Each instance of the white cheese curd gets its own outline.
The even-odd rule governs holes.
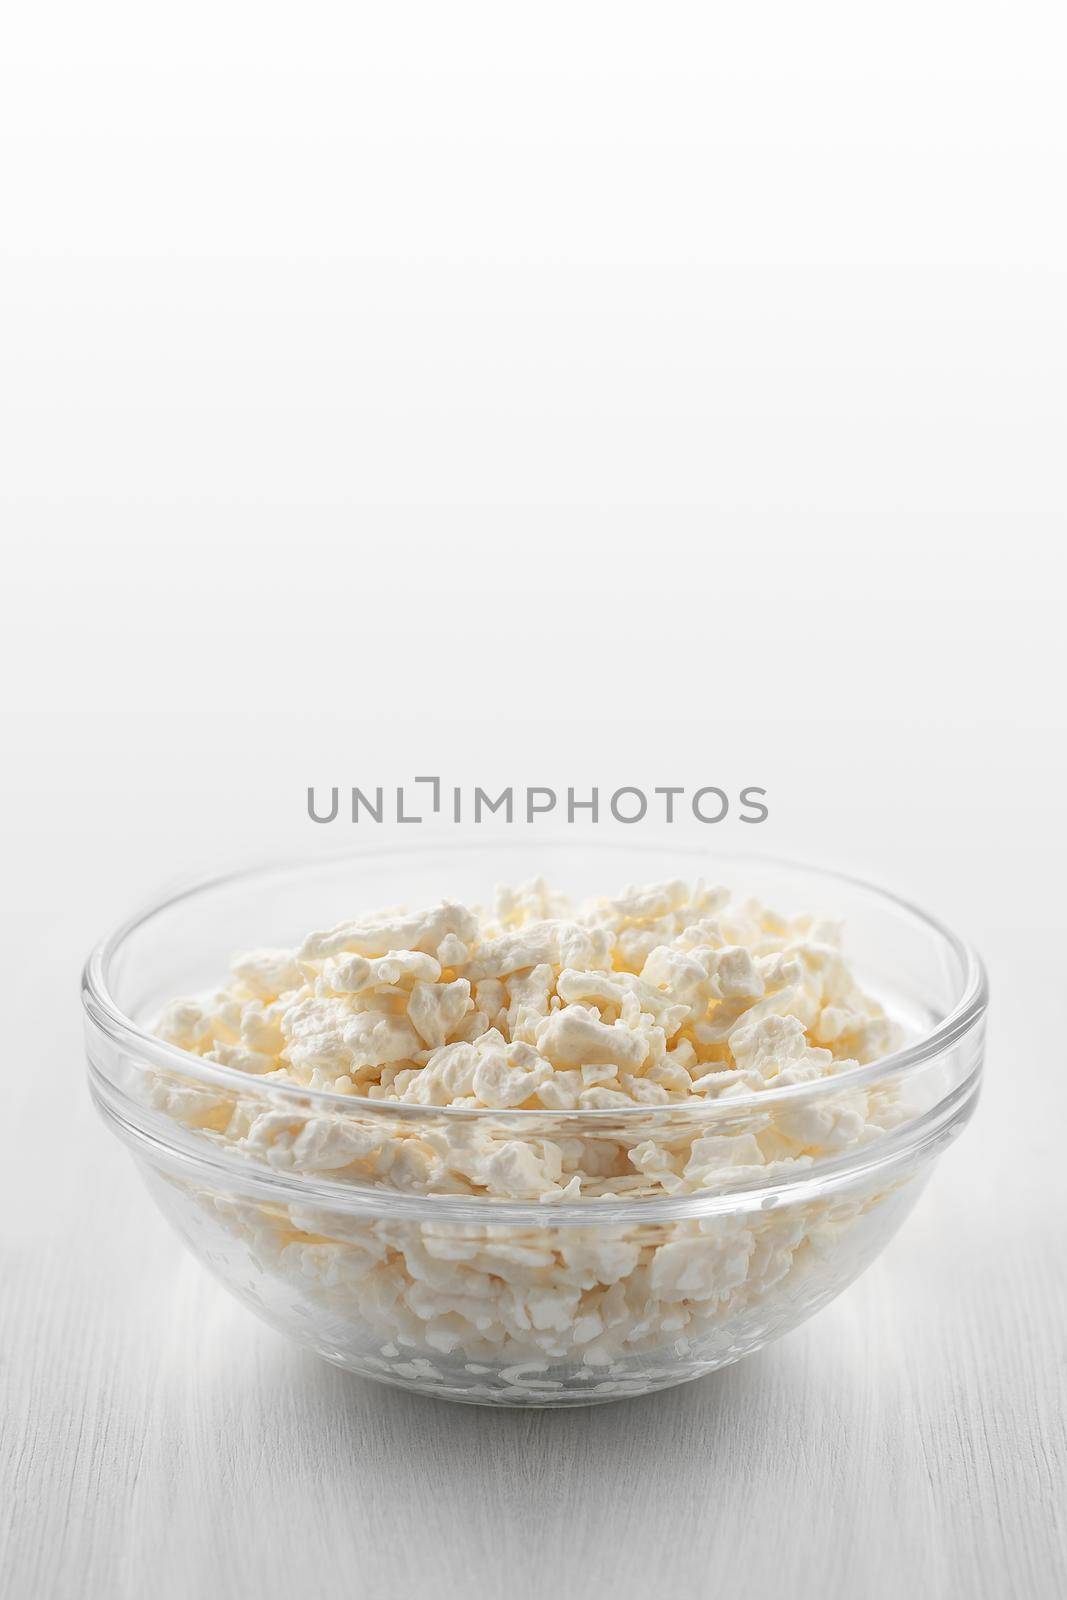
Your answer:
[[[307,936],[296,950],[254,949],[235,958],[230,977],[212,993],[169,1003],[154,1026],[159,1037],[210,1062],[249,1075],[250,1090],[155,1075],[152,1104],[213,1143],[261,1167],[406,1194],[545,1202],[543,1226],[347,1214],[316,1197],[290,1205],[205,1193],[214,1224],[232,1230],[267,1276],[314,1300],[360,1351],[348,1363],[454,1392],[457,1370],[470,1397],[534,1398],[578,1373],[602,1392],[624,1392],[640,1371],[627,1358],[672,1350],[680,1363],[725,1347],[745,1318],[774,1323],[773,1304],[818,1293],[819,1260],[846,1229],[885,1197],[876,1188],[774,1208],[680,1221],[552,1226],[554,1205],[700,1194],[796,1171],[881,1137],[905,1116],[897,1093],[885,1083],[847,1085],[807,1100],[772,1095],[761,1112],[756,1096],[837,1076],[894,1048],[894,1029],[881,1006],[858,985],[843,954],[838,926],[807,916],[786,917],[701,882],[651,884],[575,907],[541,880],[498,892],[491,910],[452,904],[371,914]],[[329,1092],[345,1102],[270,1095],[272,1085]]]

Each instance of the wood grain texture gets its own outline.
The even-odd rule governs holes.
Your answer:
[[[1005,1081],[991,1083],[975,1123],[947,1156],[901,1236],[857,1285],[800,1331],[731,1369],[660,1396],[563,1414],[483,1412],[379,1387],[329,1368],[258,1324],[189,1258],[152,1208],[129,1160],[98,1123],[80,1085],[65,1096],[62,1118],[43,1121],[52,1089],[44,1076],[8,1075],[3,1087],[4,1160],[0,1532],[5,1600],[331,1596],[532,1600],[536,1597],[826,1597],[1058,1599],[1067,1587],[1064,1508],[1065,1186],[1056,1158],[1067,1102],[1058,1063],[1045,1064],[1044,1116],[1025,1120]],[[70,1036],[64,1071],[73,1076],[79,1045]]]

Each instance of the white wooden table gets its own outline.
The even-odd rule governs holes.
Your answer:
[[[338,1372],[268,1331],[210,1280],[156,1215],[128,1158],[97,1121],[79,1077],[77,1018],[59,1018],[55,1057],[0,1078],[3,1142],[0,1525],[5,1600],[167,1600],[336,1596],[532,1600],[532,1596],[693,1597],[977,1597],[1052,1600],[1067,1591],[1064,1403],[1067,1068],[1039,1050],[1038,1027],[1010,978],[1001,984],[986,1093],[975,1121],[942,1164],[904,1231],[858,1285],[804,1328],[730,1370],[659,1396],[569,1414],[487,1412],[390,1390]],[[1023,1107],[1013,1085],[1026,1058],[1041,1107]]]

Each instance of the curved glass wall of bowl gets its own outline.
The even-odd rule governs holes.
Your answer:
[[[825,1305],[874,1259],[908,1213],[936,1158],[972,1114],[982,1067],[986,982],[975,954],[935,920],[884,891],[820,869],[675,844],[505,843],[367,851],[249,870],[180,890],[129,921],[92,953],[84,987],[90,1082],[97,1105],[133,1154],[159,1207],[203,1264],[264,1320],[327,1359],[372,1378],[474,1403],[545,1406],[585,1404],[641,1393],[695,1378],[761,1347]],[[398,1104],[262,1081],[169,1046],[148,1030],[167,999],[211,987],[241,947],[297,945],[306,932],[382,904],[489,901],[495,884],[541,873],[577,899],[639,881],[700,877],[745,891],[786,914],[811,911],[844,920],[850,964],[896,1022],[899,1047],[882,1059],[812,1082],[727,1100],[592,1111],[488,1110]],[[389,1178],[392,1153],[409,1145],[491,1139],[562,1149],[585,1170],[618,1170],[640,1148],[644,1161],[705,1141],[730,1140],[844,1117],[863,1130],[853,1143],[817,1159],[725,1171],[696,1192],[546,1202],[534,1196],[419,1192]],[[256,1153],[234,1150],[222,1130],[263,1117],[277,1120],[286,1137]],[[329,1164],[294,1160],[292,1150],[331,1150]]]

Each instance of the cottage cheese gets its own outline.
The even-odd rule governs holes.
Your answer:
[[[211,1195],[212,1217],[240,1237],[262,1268],[360,1332],[363,1367],[405,1368],[404,1381],[438,1383],[441,1358],[470,1385],[535,1393],[560,1363],[626,1383],[627,1361],[669,1347],[680,1359],[709,1338],[736,1338],[737,1319],[767,1317],[769,1298],[795,1275],[816,1272],[821,1244],[876,1204],[879,1195],[685,1222],[552,1227],[553,1203],[692,1194],[796,1169],[881,1136],[903,1113],[885,1085],[836,1089],[805,1101],[777,1095],[758,1113],[759,1094],[834,1077],[891,1049],[894,1031],[881,1006],[860,988],[842,952],[839,927],[809,916],[787,917],[699,882],[651,884],[575,907],[541,880],[499,892],[488,911],[452,903],[371,914],[307,936],[296,950],[256,949],[240,955],[217,991],[168,1004],[155,1026],[160,1038],[247,1077],[250,1092],[156,1077],[154,1105],[229,1151],[279,1170],[411,1193],[543,1201],[544,1227],[359,1218],[318,1203],[284,1206]],[[346,1100],[302,1101],[269,1092],[277,1085],[327,1091]]]

